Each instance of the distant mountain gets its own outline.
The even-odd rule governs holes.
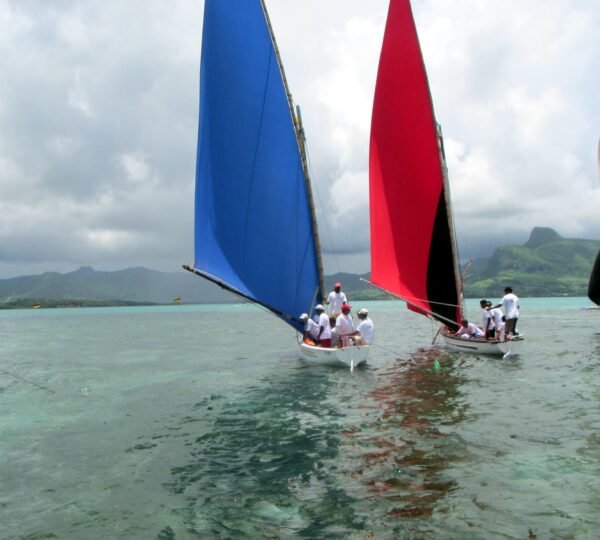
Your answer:
[[[73,272],[62,274],[50,272],[39,275],[25,276],[0,280],[0,301],[5,303],[17,299],[25,298],[54,300],[67,298],[71,299],[136,302],[141,303],[169,303],[180,296],[184,303],[220,303],[237,301],[230,293],[226,293],[217,286],[185,271],[170,273],[160,272],[140,267],[111,272],[97,271],[90,267],[82,267]]]
[[[527,242],[522,246],[531,249],[535,249],[545,244],[555,243],[564,239],[555,231],[551,228],[539,227],[534,227]]]
[[[480,259],[472,265],[465,278],[465,297],[489,297],[496,298],[502,296],[504,287],[511,286],[519,296],[586,296],[590,273],[596,256],[600,248],[600,241],[580,239],[565,239],[552,229],[537,227],[532,230],[529,240],[522,246],[510,245],[497,248],[489,259]]]
[[[5,307],[27,305],[30,298],[35,303],[46,300],[48,305],[86,305],[142,303],[169,304],[179,297],[183,303],[218,303],[239,302],[238,298],[207,281],[184,271],[169,273],[155,271],[140,267],[111,272],[96,271],[90,267],[82,267],[76,271],[63,274],[48,272],[40,275],[24,276],[8,279],[0,279],[0,303]],[[553,229],[535,227],[525,245],[509,245],[497,248],[491,257],[474,260],[466,272],[465,281],[465,294],[466,298],[501,297],[505,286],[511,285],[519,296],[586,296],[591,269],[600,247],[600,241],[563,238]],[[334,282],[340,281],[351,302],[391,298],[386,294],[361,280],[370,278],[370,274],[338,273],[325,277],[326,292],[333,290]]]
[[[87,265],[73,272],[62,274],[54,272],[6,279],[0,279],[0,302],[8,307],[24,307],[39,302],[49,305],[82,305],[140,303],[169,304],[179,297],[183,303],[234,303],[240,301],[237,297],[214,284],[185,271],[170,273],[155,271],[140,267],[111,272],[97,271]],[[338,281],[343,282],[343,290],[353,299],[364,299],[377,297],[383,294],[361,281],[361,277],[368,278],[369,274],[360,275],[345,273],[339,273],[325,278],[327,292],[333,290],[334,283]]]

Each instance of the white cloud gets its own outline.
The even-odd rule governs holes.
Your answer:
[[[198,104],[198,75],[203,3],[180,0],[166,3],[159,0],[28,2],[0,1],[0,189],[0,277],[22,272],[19,267],[64,270],[87,263],[106,270],[141,265],[171,270],[192,257],[193,192]],[[464,256],[483,254],[499,242],[524,241],[533,225],[552,226],[565,236],[600,237],[600,184],[596,159],[600,122],[600,32],[600,4],[586,0],[509,0],[493,3],[476,0],[413,0],[412,4],[428,73],[437,119],[443,125],[459,243]],[[294,99],[302,106],[313,175],[321,203],[318,213],[326,256],[326,272],[368,269],[368,151],[372,98],[387,7],[386,0],[336,2],[269,0],[268,5]]]
[[[129,153],[125,153],[120,156],[119,160],[125,171],[129,180],[133,182],[141,182],[148,179],[150,174],[150,168],[145,159],[140,155]]]
[[[592,68],[600,62],[600,41],[597,30],[600,19],[600,7],[584,1],[566,2],[554,0],[541,4],[533,0],[518,2],[510,0],[494,4],[466,0],[450,3],[435,0],[417,3],[416,15],[438,120],[444,125],[459,244],[481,244],[486,230],[490,249],[499,242],[523,240],[534,225],[551,226],[564,236],[600,237],[600,221],[589,218],[597,212],[598,194],[594,163],[589,156],[600,131],[600,105],[593,96],[600,87],[600,72]],[[497,216],[496,227],[487,219]]]
[[[59,17],[57,31],[60,39],[64,42],[66,47],[70,49],[74,49],[80,51],[83,49],[87,49],[90,45],[90,29],[83,22],[78,14],[69,13]]]
[[[94,113],[87,94],[82,85],[80,72],[77,68],[75,72],[75,78],[73,86],[70,89],[68,95],[68,105],[80,112],[85,116],[89,118],[93,117]]]
[[[84,237],[91,245],[92,249],[100,248],[101,249],[105,249],[110,251],[130,248],[135,239],[133,234],[127,231],[123,231],[107,229],[98,229],[94,230],[88,230],[84,231]]]

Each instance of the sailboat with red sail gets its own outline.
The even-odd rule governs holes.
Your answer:
[[[443,326],[443,337],[449,347],[464,351],[497,354],[515,352],[513,342],[453,338],[452,333],[458,328],[464,314],[462,281],[451,209],[449,184],[441,128],[436,122],[427,76],[409,0],[391,0],[380,58],[372,117],[369,165],[371,242],[371,284],[405,301],[410,309],[440,322]]]

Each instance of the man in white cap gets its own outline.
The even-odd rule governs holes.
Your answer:
[[[316,345],[318,337],[319,331],[319,327],[317,323],[308,317],[307,313],[303,313],[299,318],[300,322],[304,323],[303,341],[308,344],[314,344]]]
[[[329,318],[325,311],[323,304],[319,304],[315,307],[315,311],[317,315],[317,322],[319,329],[318,331],[317,342],[321,347],[327,348],[331,348],[331,331],[330,327]]]
[[[341,291],[342,283],[337,281],[334,285],[334,291],[330,292],[327,298],[325,303],[329,305],[329,309],[330,315],[336,317],[342,312],[341,308],[343,304],[347,304],[348,300],[344,292]]]
[[[368,312],[367,308],[362,308],[358,310],[357,315],[360,321],[361,321],[358,326],[358,331],[360,334],[362,344],[371,345],[373,341],[374,337],[374,328],[372,320],[368,316]]]

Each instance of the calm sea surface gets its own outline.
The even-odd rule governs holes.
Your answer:
[[[528,338],[521,356],[507,360],[448,352],[430,344],[438,328],[396,302],[367,302],[376,328],[376,343],[366,368],[355,370],[310,367],[299,361],[293,332],[284,324],[253,306],[191,306],[0,311],[0,539],[18,539],[373,538],[600,538],[600,311],[581,311],[590,303],[583,298],[523,299],[519,328]],[[469,303],[472,321],[480,319],[476,301]]]

